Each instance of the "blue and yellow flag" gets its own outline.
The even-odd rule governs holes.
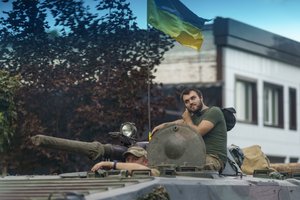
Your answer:
[[[169,35],[181,44],[195,49],[200,50],[203,40],[203,36],[201,32],[202,27],[203,27],[205,22],[210,20],[204,19],[199,17],[191,11],[183,4],[178,0],[148,0],[148,17],[147,15],[148,23],[150,24],[155,28]]]

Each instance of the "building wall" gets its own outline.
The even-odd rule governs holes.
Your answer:
[[[154,81],[160,83],[168,84],[189,83],[196,83],[200,82],[204,83],[209,82],[214,82],[217,80],[216,75],[217,71],[216,64],[216,53],[212,31],[208,30],[204,32],[204,40],[201,51],[199,52],[181,45],[176,42],[175,47],[165,54],[164,59],[160,65],[156,68],[157,70],[154,74],[156,77]]]
[[[223,92],[225,106],[235,106],[235,81],[237,77],[242,77],[257,81],[258,107],[258,124],[250,124],[238,122],[236,126],[232,131],[228,133],[228,145],[233,144],[239,145],[241,147],[246,147],[257,143],[267,155],[274,156],[279,156],[286,157],[287,161],[291,158],[300,158],[300,133],[299,129],[300,121],[298,115],[297,128],[299,130],[289,130],[289,98],[288,91],[289,87],[296,88],[297,94],[297,113],[300,113],[300,104],[299,100],[300,86],[299,76],[300,72],[300,67],[287,64],[271,59],[257,55],[233,49],[228,47],[223,49],[223,53],[224,57],[223,64],[225,70],[224,75],[225,84]],[[263,85],[264,81],[283,86],[284,94],[284,128],[266,127],[263,122]],[[237,113],[240,109],[236,107]]]

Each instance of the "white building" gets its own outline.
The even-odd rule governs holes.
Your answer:
[[[192,49],[178,45],[167,54],[163,63],[157,67],[156,81],[164,83],[169,88],[177,88],[186,85],[191,85],[205,91],[204,96],[208,98],[207,104],[228,107],[234,106],[237,111],[237,123],[235,128],[228,133],[228,145],[235,144],[243,148],[257,143],[273,162],[298,162],[300,158],[300,118],[298,114],[300,110],[300,43],[231,19],[217,17],[212,24],[207,26],[203,31],[205,39],[200,53]],[[182,111],[178,110],[178,114]]]

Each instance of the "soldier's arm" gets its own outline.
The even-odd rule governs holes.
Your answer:
[[[178,119],[178,120],[171,122],[167,122],[159,125],[155,127],[152,131],[152,135],[153,135],[159,130],[169,125],[172,125],[175,124],[173,125],[178,124],[183,124],[185,123],[183,119]]]
[[[183,119],[187,125],[194,129],[196,131],[202,136],[206,135],[210,130],[214,128],[214,124],[211,122],[207,120],[202,120],[200,124],[199,125],[195,125],[192,120],[191,117],[190,113],[186,110],[182,115]]]
[[[202,120],[200,124],[197,126],[195,125],[191,122],[187,122],[188,125],[195,130],[202,136],[206,135],[208,132],[214,128],[214,124],[211,122],[207,120]]]

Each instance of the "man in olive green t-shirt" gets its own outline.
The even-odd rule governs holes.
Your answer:
[[[204,142],[206,146],[206,161],[205,168],[215,170],[220,172],[224,169],[227,158],[227,133],[225,119],[223,114],[220,108],[216,107],[209,107],[204,104],[203,99],[203,95],[199,90],[191,88],[189,88],[182,91],[181,98],[186,108],[182,115],[182,119],[177,120],[173,122],[164,123],[158,126],[153,129],[152,134],[156,132],[167,125],[172,124],[185,124],[189,126],[195,130],[203,137]]]

